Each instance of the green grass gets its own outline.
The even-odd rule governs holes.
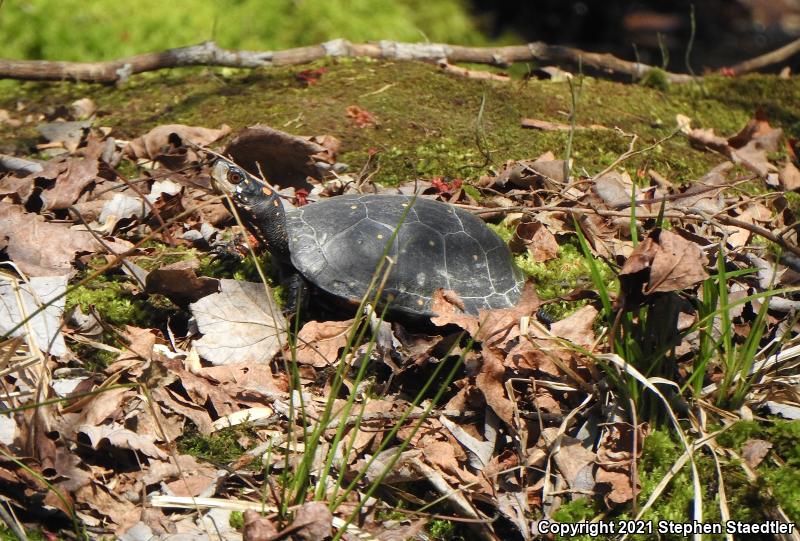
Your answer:
[[[371,0],[307,0],[300,2],[289,0],[222,0],[211,2],[200,0],[182,0],[178,6],[157,0],[142,0],[127,4],[93,0],[17,0],[4,3],[0,9],[0,35],[4,35],[3,56],[9,58],[94,61],[194,44],[213,39],[225,48],[266,50],[313,44],[340,37],[356,41],[387,39],[414,41],[429,40],[470,44],[485,41],[461,0],[445,0],[436,2]]]

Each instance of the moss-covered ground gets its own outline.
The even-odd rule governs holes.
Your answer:
[[[548,150],[564,157],[568,133],[532,131],[519,126],[522,117],[568,123],[570,92],[567,83],[516,79],[509,82],[488,82],[446,74],[425,63],[337,60],[306,66],[257,71],[199,69],[166,71],[134,77],[119,88],[71,84],[26,84],[0,90],[0,107],[13,112],[21,101],[26,113],[51,111],[85,96],[95,100],[101,113],[98,124],[112,127],[117,138],[132,138],[159,124],[178,123],[215,127],[225,123],[236,129],[261,122],[297,134],[332,134],[344,143],[339,159],[358,171],[370,152],[377,152],[378,180],[391,183],[419,176],[441,176],[473,179],[511,159],[533,158]],[[623,134],[638,134],[640,148],[669,136],[676,129],[675,114],[689,115],[697,124],[727,135],[740,129],[758,107],[793,136],[800,136],[800,115],[794,105],[800,101],[800,83],[795,79],[784,80],[765,76],[751,76],[738,79],[710,78],[701,85],[674,86],[665,91],[634,84],[626,84],[584,78],[576,117],[579,125],[597,124],[621,130],[586,130],[575,133],[572,156],[578,172],[597,173],[628,148],[629,138]],[[651,151],[626,163],[629,169],[651,166],[671,180],[683,181],[698,177],[719,161],[718,156],[690,148],[685,138],[676,136]],[[35,125],[16,127],[0,126],[0,147],[27,150],[36,142]],[[354,104],[374,114],[377,125],[360,129],[347,115],[346,108]],[[301,70],[325,68],[317,83],[308,85],[296,76]],[[483,114],[478,114],[485,99]]]
[[[794,522],[800,521],[800,479],[797,466],[800,462],[800,421],[777,421],[773,423],[742,422],[735,424],[716,439],[719,444],[740,454],[745,441],[751,438],[765,439],[774,445],[770,453],[756,469],[758,480],[754,483],[750,482],[739,462],[719,457],[725,492],[725,501],[730,513],[730,520],[752,523],[762,523],[775,518],[768,513],[779,504]],[[644,503],[682,453],[682,448],[668,431],[662,428],[657,430],[646,439],[642,457],[638,466],[642,488],[639,498],[640,505]],[[644,520],[659,521],[687,522],[692,515],[693,489],[690,469],[688,463],[675,477],[650,511],[644,514]],[[704,500],[704,523],[721,523],[719,479],[711,456],[696,452],[695,459],[700,477]],[[586,499],[577,499],[562,506],[554,515],[555,520],[566,522],[591,520],[602,512],[603,503]],[[634,517],[629,511],[618,515],[606,515],[605,520],[628,520]],[[670,540],[686,539],[681,535],[669,534],[659,538]],[[774,539],[771,535],[750,535],[747,539]],[[710,535],[708,539],[722,539],[725,537]],[[632,536],[643,541],[648,536]],[[589,541],[589,536],[576,538]]]

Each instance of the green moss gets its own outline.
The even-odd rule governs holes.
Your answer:
[[[658,68],[653,68],[644,75],[640,81],[640,84],[655,89],[663,91],[668,91],[670,85],[665,70]]]
[[[786,510],[792,520],[798,520],[793,510],[798,500],[798,482],[792,471],[787,475],[788,468],[776,469],[773,480],[768,472],[761,484],[754,485],[749,482],[738,464],[722,461],[722,467],[727,503],[733,520],[749,522],[762,522],[767,519],[762,510],[776,505],[766,496],[765,488],[769,487],[775,492],[776,500]],[[638,498],[640,506],[646,500],[685,450],[668,429],[658,428],[646,439],[638,468],[642,488]],[[689,464],[678,472],[650,510],[644,515],[643,520],[686,522],[691,521],[694,493]],[[768,433],[773,437],[776,451],[787,446],[790,450],[786,456],[799,457],[797,440],[800,423],[779,422],[767,429],[755,423],[741,423],[718,438],[719,443],[740,445],[749,438]],[[705,522],[721,522],[718,480],[713,460],[704,452],[697,452],[694,456],[700,476]],[[599,499],[576,499],[561,506],[553,515],[556,520],[566,522],[591,520],[605,508],[603,502]],[[628,508],[621,512],[609,511],[604,520],[628,520],[634,518]],[[675,535],[667,535],[660,538],[677,541],[685,538]],[[596,538],[582,537],[573,538],[585,541],[592,539],[612,539],[606,536]],[[649,536],[632,536],[631,539],[645,541]],[[788,494],[781,496],[783,490]]]
[[[232,511],[229,517],[229,525],[233,528],[237,530],[241,531],[244,526],[244,521],[243,512],[237,511]]]
[[[147,250],[148,254],[134,257],[132,259],[137,265],[148,271],[154,270],[168,265],[183,261],[187,261],[198,260],[202,262],[211,258],[210,256],[193,248],[181,246],[171,246],[155,241],[148,241],[142,244],[142,248]]]
[[[587,498],[577,498],[560,506],[557,511],[553,514],[553,519],[559,522],[567,523],[571,523],[590,520],[598,514],[594,500]]]
[[[247,449],[240,443],[243,438],[248,439],[252,438],[255,442],[256,436],[253,428],[246,423],[240,425],[224,428],[208,436],[204,436],[194,431],[187,431],[178,439],[178,450],[182,453],[191,455],[218,464],[228,464],[241,457]]]
[[[576,245],[577,240],[571,240],[559,245],[557,258],[543,262],[535,262],[528,253],[516,256],[515,260],[521,269],[534,279],[539,294],[542,299],[551,299],[567,293],[578,287],[593,288],[588,267],[580,250]],[[614,280],[615,276],[610,267],[603,261],[597,261],[605,283],[611,285]]]
[[[168,315],[177,309],[168,299],[159,295],[151,295],[147,297],[141,297],[133,295],[131,286],[124,277],[100,275],[91,281],[77,287],[68,293],[66,299],[66,311],[70,310],[77,306],[85,313],[92,309],[96,310],[105,321],[113,325],[123,325],[127,324],[143,327],[160,327]]]
[[[428,532],[432,541],[456,541],[463,538],[458,535],[456,526],[453,522],[445,520],[435,519],[430,522],[427,527]]]
[[[550,300],[566,294],[579,287],[594,289],[588,266],[577,244],[577,238],[570,238],[560,243],[556,258],[543,262],[534,261],[528,252],[514,255],[515,263],[524,273],[533,280],[540,298],[544,300]],[[542,310],[554,320],[562,319],[585,304],[585,301],[570,302],[564,301],[557,301],[543,305]],[[597,263],[604,281],[611,290],[616,290],[616,276],[611,268],[601,259]],[[513,239],[514,229],[502,224],[490,224],[489,226],[505,243]]]
[[[672,466],[682,456],[683,450],[679,442],[666,429],[656,429],[645,441],[642,457],[638,467],[642,488],[639,498],[640,501],[645,501],[659,484]],[[682,469],[673,479],[668,489],[662,495],[646,517],[651,520],[671,520],[683,522],[689,518],[694,494],[688,465]],[[707,472],[713,472],[713,465]]]
[[[109,322],[113,324],[123,324],[141,320],[144,316],[141,306],[137,305],[123,285],[100,276],[94,283],[87,285],[81,285],[67,294],[66,305],[67,311],[79,305],[82,311],[86,312],[94,308]]]
[[[767,458],[757,468],[760,479],[759,484],[755,486],[748,485],[733,493],[734,498],[747,499],[750,504],[763,507],[766,503],[758,501],[767,497],[763,488],[768,487],[772,490],[776,501],[795,522],[800,521],[800,421],[775,420],[771,423],[758,423],[750,421],[738,422],[718,437],[719,444],[740,452],[743,444],[749,439],[761,439],[771,442],[773,446],[771,453],[785,463],[784,467]]]
[[[113,362],[118,356],[114,353],[87,345],[89,344],[73,343],[70,347],[76,358],[80,360],[85,369],[98,372],[102,370]],[[105,344],[113,344],[122,347],[122,344],[118,344],[114,336],[109,333],[102,333],[101,342]]]

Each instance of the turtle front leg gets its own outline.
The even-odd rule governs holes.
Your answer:
[[[307,309],[310,295],[310,288],[306,279],[298,272],[293,272],[284,280],[285,292],[286,290],[284,313],[287,317],[295,315],[299,312],[301,316],[305,314]]]

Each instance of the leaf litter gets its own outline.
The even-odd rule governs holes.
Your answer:
[[[483,539],[530,539],[536,518],[552,516],[564,502],[596,495],[613,511],[633,502],[641,488],[635,467],[651,428],[626,416],[623,396],[597,390],[605,378],[595,355],[610,353],[598,294],[580,288],[557,299],[541,300],[531,282],[517,307],[469,315],[453,292],[436,292],[431,320],[421,327],[383,324],[375,349],[361,343],[348,350],[359,319],[311,319],[293,333],[271,288],[261,283],[202,275],[197,259],[141,268],[152,252],[143,241],[210,253],[216,240],[239,231],[225,207],[209,191],[209,169],[202,147],[215,144],[250,171],[281,183],[282,193],[298,202],[359,191],[414,193],[474,209],[512,229],[511,249],[539,264],[558,258],[561,244],[581,234],[593,256],[609,262],[619,274],[620,290],[608,292],[616,314],[676,306],[672,320],[677,368],[701,348],[698,332],[683,332],[702,316],[689,300],[720,268],[715,258],[722,248],[731,271],[759,262],[759,275],[737,275],[729,292],[732,299],[765,291],[800,271],[792,259],[772,257],[754,238],[772,240],[790,253],[796,244],[795,217],[777,187],[794,191],[800,184],[794,155],[772,162],[783,136],[760,111],[739,133],[727,138],[677,119],[689,143],[720,154],[721,164],[700,181],[684,185],[653,170],[634,178],[619,165],[593,177],[567,177],[567,163],[551,154],[511,162],[487,173],[466,190],[461,179],[417,179],[392,188],[347,175],[335,159],[340,142],[329,136],[298,137],[261,124],[231,135],[231,129],[164,124],[129,142],[115,140],[110,131],[96,128],[92,102],[74,103],[73,118],[41,126],[51,158],[34,162],[24,157],[4,157],[0,177],[0,249],[19,276],[4,272],[0,295],[0,328],[7,334],[4,407],[16,415],[2,417],[2,494],[25,519],[79,520],[95,535],[119,535],[122,539],[167,538],[172,534],[207,535],[210,520],[225,538],[242,538],[227,522],[232,508],[244,511],[244,539],[325,539],[360,501],[366,504],[344,538],[386,538],[420,529],[420,522],[385,521],[380,515],[394,506],[368,495],[367,482],[375,481],[413,508],[433,495]],[[252,511],[281,506],[272,477],[298,465],[304,444],[295,437],[305,421],[292,413],[300,398],[310,419],[323,412],[339,362],[351,363],[330,426],[319,433],[324,448],[337,440],[335,474],[345,482],[361,472],[363,479],[334,509],[319,501],[298,502],[289,520]],[[92,258],[106,262],[95,275],[118,274],[136,298],[167,299],[173,320],[147,328],[113,325],[103,312],[63,314],[65,290],[97,267]],[[748,405],[777,412],[798,409],[797,377],[787,370],[797,356],[766,357]],[[191,431],[205,437],[231,437],[224,446],[244,452],[228,464],[215,465],[173,445]],[[460,357],[464,360],[439,403],[414,406],[410,399],[439,365]],[[770,310],[765,338],[794,340],[790,312]],[[751,438],[742,451],[751,469],[771,453],[772,443]],[[749,332],[759,305],[751,299],[746,310],[729,311],[740,336]],[[555,322],[541,317],[541,308],[554,301],[582,303]],[[114,357],[104,368],[89,368],[82,360],[87,344]],[[360,127],[378,127],[374,114],[353,104],[345,114]],[[355,371],[372,363],[366,384],[383,392],[375,397],[354,383]],[[733,188],[747,181],[763,183],[767,197],[753,197]],[[184,497],[209,510],[195,516],[181,510]],[[118,173],[122,161],[139,167],[135,182]],[[526,126],[563,131],[567,126],[525,119]],[[702,379],[713,387],[720,379],[711,365]],[[352,411],[343,406],[352,392],[362,404]],[[307,84],[316,84],[323,71],[302,73]],[[773,376],[796,385],[770,389]],[[768,302],[795,302],[793,290]],[[299,388],[293,388],[290,363],[296,362]],[[740,177],[728,162],[742,165],[751,175]],[[42,403],[58,389],[67,400]],[[651,225],[661,212],[670,227]],[[632,230],[631,208],[641,222]],[[495,510],[504,520],[490,521]]]

